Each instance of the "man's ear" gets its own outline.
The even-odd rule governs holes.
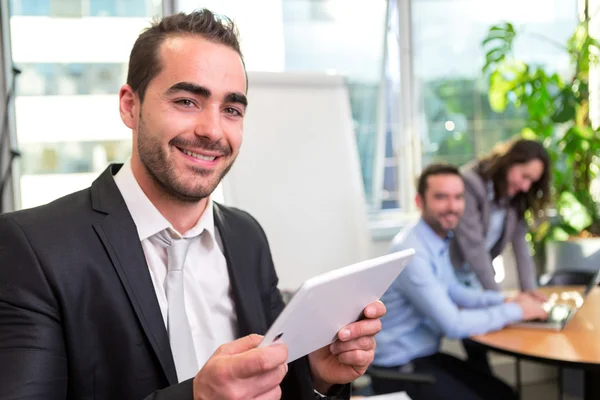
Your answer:
[[[138,118],[139,114],[139,100],[138,96],[128,84],[126,84],[121,87],[119,94],[119,109],[122,120],[127,127],[131,129],[137,129]]]
[[[423,208],[424,202],[424,200],[420,194],[417,194],[415,197],[415,203],[420,210],[424,209]]]

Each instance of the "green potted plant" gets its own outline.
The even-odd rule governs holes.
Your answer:
[[[600,262],[600,215],[597,198],[591,193],[599,171],[600,129],[590,118],[590,98],[589,81],[590,73],[597,65],[600,52],[600,43],[590,35],[588,6],[587,1],[584,7],[584,16],[566,43],[553,43],[562,47],[569,56],[571,70],[568,76],[562,76],[541,65],[528,64],[517,58],[513,52],[515,38],[523,33],[516,30],[514,25],[509,22],[492,26],[482,44],[486,52],[486,60],[483,70],[489,80],[488,97],[493,110],[501,113],[511,106],[524,112],[525,128],[519,133],[527,138],[540,140],[547,149],[553,162],[552,181],[552,213],[527,216],[530,224],[530,238],[537,257],[545,261],[547,270],[562,268],[589,269],[596,270]],[[595,253],[598,258],[594,259],[589,256]],[[538,36],[542,41],[548,39]]]

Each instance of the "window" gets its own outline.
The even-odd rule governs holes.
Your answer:
[[[487,84],[481,72],[484,54],[480,44],[490,25],[508,20],[530,33],[518,39],[517,50],[526,60],[554,66],[560,74],[569,66],[565,54],[537,36],[563,43],[577,23],[577,0],[567,0],[383,0],[261,0],[261,7],[247,0],[180,0],[176,3],[183,12],[205,7],[234,19],[242,33],[242,49],[248,71],[334,71],[346,77],[365,193],[371,215],[393,220],[413,211],[414,179],[424,164],[439,160],[463,164],[488,151],[496,143],[518,132],[523,124],[519,110],[500,115],[491,111],[487,98]],[[127,61],[132,43],[151,17],[160,14],[161,0],[10,0],[12,46],[15,63],[23,72],[19,80],[16,108],[19,143],[23,150],[22,167],[24,174],[34,178],[49,174],[60,174],[66,181],[83,173],[95,178],[102,160],[118,160],[130,135],[115,112],[117,91],[125,79]],[[33,205],[37,201],[24,183],[23,188],[23,205]],[[55,196],[72,191],[66,182],[55,189]],[[28,110],[38,110],[40,117],[32,119]],[[33,165],[37,156],[45,160],[38,166]],[[35,30],[45,35],[30,35]]]
[[[123,124],[117,110],[119,89],[126,79],[127,63],[132,45],[142,29],[148,26],[152,17],[160,14],[161,2],[153,0],[10,0],[11,14],[10,22],[13,62],[22,72],[17,81],[15,106],[17,137],[21,153],[20,166],[21,207],[26,208],[42,204],[88,186],[110,162],[122,162],[130,155],[131,133]],[[30,32],[44,32],[34,36]]]
[[[160,1],[146,0],[10,0],[11,15],[34,16],[69,17],[100,16],[123,17],[145,17],[154,13],[160,6]]]
[[[501,115],[491,111],[487,98],[487,84],[481,72],[485,55],[480,44],[492,24],[510,20],[530,31],[557,41],[564,41],[577,22],[577,2],[573,0],[532,0],[525,3],[515,0],[422,0],[373,1],[341,0],[269,0],[259,11],[267,18],[257,18],[257,9],[240,0],[200,2],[181,0],[182,10],[205,7],[232,17],[238,24],[242,33],[242,43],[249,70],[290,71],[335,71],[346,76],[365,191],[371,213],[387,216],[394,210],[404,213],[413,211],[414,179],[424,164],[441,160],[461,165],[488,151],[496,143],[517,133],[523,124],[522,116],[517,110]],[[558,71],[569,63],[565,56],[546,42],[524,37],[516,45],[532,61],[555,65]],[[255,57],[270,48],[276,55],[269,63],[259,63]],[[284,36],[283,43],[264,38],[265,30],[272,37]]]
[[[379,209],[381,204],[375,205],[375,181],[379,166],[374,166],[377,141],[377,119],[378,101],[382,87],[382,68],[384,49],[384,32],[387,0],[262,0],[261,7],[257,8],[256,3],[243,0],[179,0],[181,10],[190,11],[199,7],[204,7],[234,19],[241,33],[241,43],[247,69],[251,71],[288,71],[319,72],[334,71],[346,77],[366,197],[370,206]],[[386,169],[385,179],[392,180],[395,167]],[[390,198],[396,195],[390,190]]]
[[[382,77],[382,65],[384,58],[384,33],[387,2],[382,0],[361,1],[353,0],[300,1],[290,0],[283,2],[283,25],[285,41],[285,68],[290,71],[325,71],[332,70],[345,76],[348,88],[366,198],[370,207],[380,209],[380,204],[376,204],[379,194],[375,188],[380,166],[375,165],[377,151],[378,109],[380,91],[384,89]]]
[[[514,0],[503,1],[493,0],[414,0],[412,17],[414,22],[413,43],[415,81],[418,85],[416,102],[419,106],[422,156],[423,164],[438,160],[450,162],[461,165],[487,152],[497,143],[517,134],[524,125],[522,115],[518,110],[510,110],[504,114],[497,114],[491,110],[487,96],[487,83],[481,71],[485,58],[481,43],[491,25],[510,20],[524,33],[518,37],[515,46],[518,56],[530,62],[552,66],[559,73],[565,73],[569,62],[567,54],[554,46],[551,42],[565,43],[577,24],[577,2],[573,0],[529,0],[525,2]]]
[[[121,86],[126,81],[127,65],[119,63],[107,63],[103,64],[93,63],[69,63],[65,64],[55,63],[23,63],[18,65],[22,72],[17,89],[17,96],[40,96],[73,95],[112,94],[118,93]]]

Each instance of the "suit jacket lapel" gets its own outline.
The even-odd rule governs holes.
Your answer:
[[[252,252],[247,243],[253,238],[245,237],[244,233],[232,225],[227,215],[227,210],[215,203],[214,212],[216,225],[222,241],[229,274],[238,321],[238,333],[240,337],[253,333],[264,334],[268,328],[259,291],[256,284],[256,270],[248,263],[255,263],[257,255]]]
[[[170,384],[177,384],[177,378],[167,333],[153,286],[144,254],[139,239],[136,227],[123,199],[114,181],[113,175],[118,171],[121,165],[112,165],[92,184],[92,208],[108,215],[94,227],[108,254],[128,296],[132,306]]]

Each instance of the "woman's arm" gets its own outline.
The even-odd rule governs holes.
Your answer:
[[[484,230],[483,229],[483,217],[480,202],[489,200],[480,198],[471,187],[467,183],[465,186],[465,210],[460,222],[455,231],[455,239],[465,261],[468,262],[485,290],[499,290],[499,287],[495,280],[495,273],[492,264],[492,259],[486,247]]]
[[[512,236],[512,245],[519,277],[520,285],[522,291],[529,291],[537,288],[536,269],[531,256],[529,246],[525,238],[527,233],[527,226],[524,220],[522,219],[517,222],[516,230]]]

